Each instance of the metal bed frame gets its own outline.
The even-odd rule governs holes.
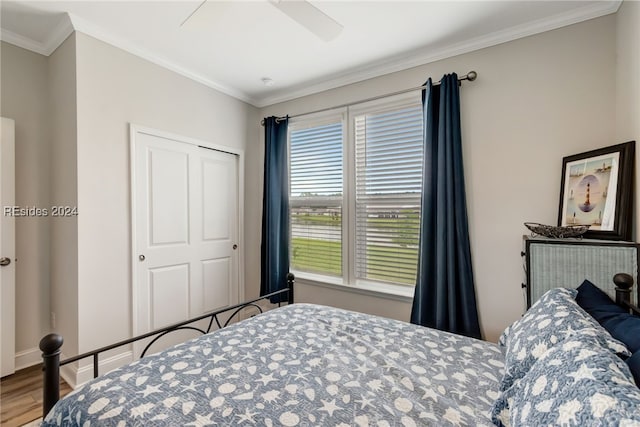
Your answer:
[[[193,330],[203,335],[211,332],[214,320],[219,329],[226,327],[242,310],[248,307],[255,307],[262,314],[263,308],[256,302],[268,299],[272,301],[276,300],[279,308],[285,300],[289,304],[293,304],[294,298],[294,287],[295,277],[291,272],[287,276],[287,287],[278,291],[235,305],[162,328],[78,355],[61,361],[60,358],[63,339],[61,335],[54,333],[49,334],[42,338],[39,344],[43,360],[43,419],[60,398],[59,394],[60,376],[60,367],[89,357],[93,357],[93,378],[99,377],[99,354],[126,345],[154,336],[156,337],[146,345],[139,358],[144,357],[150,347],[162,337],[172,332],[180,330]],[[209,318],[209,323],[206,331],[189,324]],[[228,319],[222,324],[218,316],[227,312],[232,312]]]
[[[615,293],[615,303],[627,309],[632,314],[640,316],[640,307],[631,303],[631,289],[634,284],[634,280],[631,275],[624,273],[619,273],[613,276],[613,281],[616,286]]]

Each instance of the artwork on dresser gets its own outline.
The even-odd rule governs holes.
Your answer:
[[[631,240],[631,212],[633,204],[633,178],[635,141],[628,142],[569,156],[563,158],[562,175],[558,221],[558,226],[589,225],[589,229],[583,237],[602,239]]]

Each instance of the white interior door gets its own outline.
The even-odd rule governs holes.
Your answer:
[[[239,299],[238,250],[238,155],[205,148],[181,141],[178,137],[163,136],[141,131],[133,131],[134,251],[134,296],[136,327],[134,333],[139,334],[237,303]]]
[[[15,219],[5,210],[15,205],[15,185],[14,181],[15,169],[15,124],[13,120],[1,117],[0,160],[0,199],[3,211],[0,217],[0,329],[1,336],[0,345],[0,363],[1,367],[0,376],[5,376],[13,373],[15,369],[15,240]]]

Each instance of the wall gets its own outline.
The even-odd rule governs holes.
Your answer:
[[[79,266],[78,289],[80,352],[131,336],[132,329],[131,312],[131,264],[129,122],[238,149],[245,149],[247,145],[249,120],[255,117],[256,109],[245,103],[216,91],[84,34],[76,33],[78,135],[78,262]]]
[[[634,231],[634,241],[638,238],[637,226],[640,222],[640,213],[637,208],[638,204],[638,189],[640,189],[640,173],[638,173],[638,165],[640,165],[640,81],[638,77],[640,73],[640,2],[628,1],[623,2],[616,16],[617,24],[617,73],[616,77],[617,95],[616,116],[617,142],[636,140],[636,180],[635,184],[636,192],[636,205]]]
[[[444,73],[456,71],[459,75],[475,69],[480,77],[474,82],[464,83],[461,92],[463,146],[472,250],[480,319],[485,339],[496,340],[503,328],[520,316],[525,308],[520,282],[524,279],[520,254],[525,221],[553,224],[557,219],[561,164],[564,156],[615,143],[615,64],[616,16],[610,15],[582,23],[317,94],[261,109],[260,116],[296,114],[350,102],[423,84],[429,76],[439,79]],[[408,320],[411,302],[389,301],[338,290],[301,285],[297,297],[298,301],[320,301],[352,309]],[[254,149],[248,150],[247,169],[248,188],[258,189],[246,211],[255,213],[248,219],[247,230],[259,230],[263,155],[262,128],[254,122],[256,136]],[[247,264],[259,265],[259,232],[248,246]],[[255,269],[247,273],[247,283],[255,283],[260,272]]]
[[[51,204],[59,206],[76,206],[78,201],[77,148],[76,56],[76,37],[72,34],[48,58],[48,77],[49,99],[48,111],[51,119],[51,140],[50,161],[51,167],[50,196]],[[50,311],[55,313],[56,320],[54,330],[64,337],[63,355],[68,357],[77,354],[79,346],[78,329],[79,320],[78,315],[78,217],[50,217],[51,227],[50,253],[51,301]]]
[[[43,56],[3,42],[0,49],[1,59],[1,116],[15,119],[16,131],[15,159],[16,169],[16,205],[23,207],[37,207],[46,208],[49,204],[50,141],[49,134],[47,64],[47,58]],[[37,348],[38,340],[49,330],[49,219],[37,217],[16,217],[16,297],[16,369],[40,362],[40,352]]]

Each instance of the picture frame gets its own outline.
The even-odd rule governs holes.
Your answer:
[[[563,158],[558,221],[558,226],[589,225],[589,230],[584,234],[585,238],[631,241],[632,234],[633,180],[635,153],[635,140],[569,156]]]

